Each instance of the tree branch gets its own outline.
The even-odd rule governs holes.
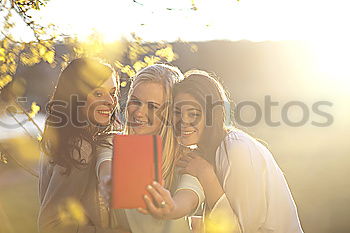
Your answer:
[[[27,172],[33,176],[37,178],[39,177],[37,172],[36,171],[32,169],[27,167],[21,163],[5,149],[2,145],[3,144],[0,144],[0,148],[1,152],[5,154],[9,157],[14,161],[16,165],[23,169]]]

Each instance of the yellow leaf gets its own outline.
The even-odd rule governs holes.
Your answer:
[[[6,75],[1,77],[0,78],[0,89],[1,89],[6,86],[6,85],[12,81],[12,77],[10,75]]]
[[[140,61],[138,61],[134,63],[133,67],[135,70],[137,72],[143,68],[147,66],[147,63]]]
[[[11,52],[7,55],[7,62],[6,60],[7,64],[13,63],[12,64],[16,63],[16,56],[17,58],[16,54],[15,54]]]
[[[52,49],[51,51],[46,52],[43,58],[44,60],[51,64],[52,63],[54,62],[55,53]]]
[[[14,74],[16,71],[17,65],[15,64],[10,64],[8,70],[9,68],[9,72],[12,74]]]
[[[33,44],[30,48],[30,50],[34,57],[35,56],[39,56],[39,52],[38,47],[36,44]]]
[[[9,47],[9,42],[7,38],[4,38],[3,41],[3,47],[4,49],[8,49]]]
[[[121,72],[125,73],[130,77],[132,77],[136,74],[134,70],[128,65],[126,67],[125,65],[122,69],[121,67]]]
[[[25,65],[27,65],[29,59],[27,55],[27,54],[24,53],[20,55],[20,61]]]
[[[5,49],[4,48],[0,48],[0,56],[5,56]]]
[[[9,70],[8,69],[7,65],[3,64],[0,66],[0,71],[1,73],[5,73]]]
[[[0,163],[7,164],[8,163],[7,158],[6,158],[4,153],[0,152]]]
[[[29,117],[34,118],[36,114],[40,111],[40,106],[35,103],[37,102],[32,102],[31,109],[31,111],[29,113]]]
[[[144,59],[144,60],[147,64],[148,66],[153,65],[161,60],[159,57],[152,56],[148,57],[150,56],[146,56]]]
[[[160,57],[165,58],[167,62],[170,62],[174,60],[176,56],[171,46],[167,46],[166,48],[160,49],[156,51],[155,55],[159,56]]]
[[[40,143],[42,140],[42,136],[41,135],[37,135],[37,139]]]
[[[23,53],[20,55],[20,59],[23,64],[28,66],[32,66],[40,62],[40,58],[39,55],[35,55],[24,53]]]
[[[121,87],[123,88],[127,86],[127,81],[122,81],[120,84]]]
[[[39,55],[42,56],[44,56],[47,50],[48,49],[44,46],[40,44],[38,46],[39,51]]]
[[[116,62],[115,60],[114,65],[119,69],[123,68],[123,66],[121,62],[117,61]]]

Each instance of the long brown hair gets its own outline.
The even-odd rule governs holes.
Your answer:
[[[189,94],[197,100],[205,112],[205,128],[198,145],[199,149],[203,153],[205,157],[211,164],[215,165],[215,154],[217,149],[229,130],[233,127],[232,114],[231,107],[233,104],[229,97],[228,93],[214,75],[213,75],[201,70],[191,70],[185,73],[185,79],[174,86],[174,97],[180,93],[185,93]]]
[[[54,162],[66,168],[68,173],[73,166],[80,163],[72,157],[72,153],[73,149],[77,149],[80,153],[81,140],[83,138],[92,144],[92,132],[98,131],[98,127],[90,125],[79,127],[73,123],[74,118],[79,119],[78,106],[72,105],[72,97],[76,98],[80,101],[86,103],[87,96],[91,91],[100,86],[111,77],[117,79],[115,72],[109,65],[105,64],[98,60],[93,58],[80,58],[72,61],[61,73],[59,77],[58,82],[53,95],[46,109],[48,113],[45,126],[41,147],[44,153],[52,158]],[[115,112],[113,112],[111,121],[115,121]],[[56,120],[60,116],[59,122]]]

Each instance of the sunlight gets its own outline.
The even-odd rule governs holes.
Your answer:
[[[34,19],[40,19],[44,23],[54,23],[67,35],[75,35],[82,40],[86,40],[93,31],[98,32],[106,42],[111,42],[130,35],[130,33],[135,32],[144,39],[150,41],[158,41],[162,40],[173,41],[180,39],[190,41],[198,41],[218,39],[262,41],[318,39],[329,32],[334,33],[335,38],[341,32],[345,31],[346,22],[350,22],[350,17],[346,10],[348,5],[346,1],[336,0],[332,1],[314,0],[303,1],[299,0],[260,0],[238,1],[219,0],[215,1],[209,0],[196,1],[184,0],[173,1],[169,0],[137,1],[123,1],[105,0],[101,1],[87,0],[51,0],[38,14],[34,14]],[[193,1],[197,10],[191,10]]]
[[[347,88],[350,84],[350,71],[349,67],[350,53],[350,49],[349,40],[343,39],[337,41],[331,40],[320,40],[311,42],[311,48],[313,49],[315,62],[317,69],[322,73],[327,75],[331,75],[334,81],[339,81],[341,85],[347,85]]]
[[[92,33],[97,33],[102,41],[108,43],[118,40],[123,37],[130,38],[130,34],[134,32],[146,41],[174,41],[180,39],[186,41],[198,41],[222,39],[259,41],[300,40],[309,42],[314,58],[316,69],[320,72],[336,78],[342,84],[349,84],[349,78],[350,73],[346,63],[350,54],[349,37],[346,33],[346,22],[350,22],[350,16],[347,12],[347,5],[345,1],[335,0],[331,2],[312,0],[307,1],[297,0],[293,1],[281,0],[263,0],[235,1],[219,0],[215,1],[209,0],[198,1],[182,0],[174,2],[169,0],[139,1],[122,1],[106,0],[97,2],[93,0],[51,0],[46,7],[40,11],[40,20],[46,23],[54,23],[67,35],[76,35],[80,41],[88,41]],[[193,1],[197,10],[191,10]],[[20,35],[26,35],[22,30]],[[174,10],[165,10],[170,7]]]

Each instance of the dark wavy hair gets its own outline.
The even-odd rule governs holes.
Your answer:
[[[46,119],[41,148],[44,153],[51,158],[51,161],[66,168],[69,173],[73,165],[81,165],[83,162],[73,158],[72,155],[74,148],[78,151],[81,159],[80,148],[82,144],[82,139],[86,140],[94,147],[95,142],[93,140],[94,135],[102,128],[105,130],[108,128],[112,128],[113,124],[106,127],[91,126],[91,124],[84,127],[78,127],[71,121],[79,115],[77,106],[72,105],[72,98],[73,96],[79,100],[86,103],[87,96],[91,91],[100,86],[107,80],[112,77],[119,83],[115,71],[110,65],[103,63],[99,60],[92,58],[80,58],[72,61],[60,74],[57,85],[50,101],[46,108],[48,114]],[[115,115],[118,108],[113,111],[111,122],[115,122]],[[62,116],[61,121],[57,121],[58,113]],[[117,91],[119,92],[119,87]]]
[[[232,107],[233,103],[230,99],[228,93],[223,86],[213,74],[200,70],[191,70],[185,73],[185,79],[174,86],[174,97],[180,93],[185,93],[189,94],[198,101],[205,113],[205,128],[198,145],[199,149],[204,155],[205,159],[215,166],[215,154],[217,149],[230,129],[234,127]],[[208,102],[211,101],[211,108],[208,110]]]

